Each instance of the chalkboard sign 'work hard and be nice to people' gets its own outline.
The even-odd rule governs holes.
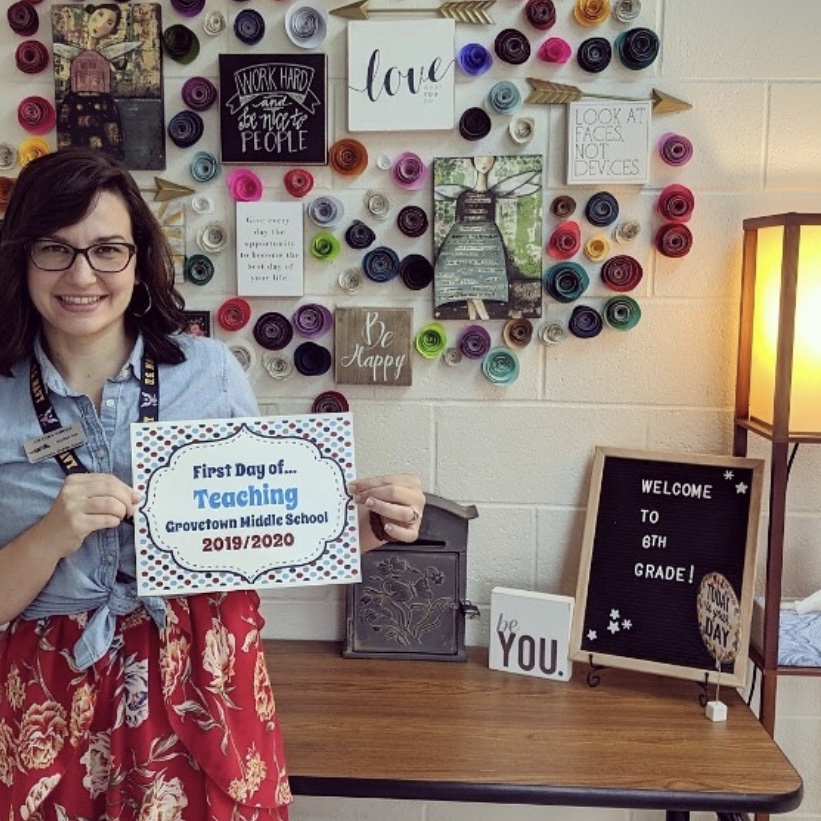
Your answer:
[[[595,453],[571,637],[571,658],[597,665],[628,668],[694,680],[742,686],[747,666],[749,630],[754,592],[755,554],[760,516],[763,461],[758,459],[598,448]]]

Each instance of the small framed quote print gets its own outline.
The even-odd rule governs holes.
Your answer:
[[[652,101],[582,100],[568,103],[567,166],[567,185],[597,184],[646,184],[649,180],[649,157],[650,125]]]
[[[362,131],[398,132],[420,130],[448,130],[454,127],[455,62],[454,57],[455,21],[443,19],[437,20],[391,22],[371,21],[352,21],[348,23],[348,129],[353,132]],[[401,37],[396,36],[401,25]]]

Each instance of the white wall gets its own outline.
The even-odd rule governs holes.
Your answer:
[[[570,339],[553,348],[535,344],[522,353],[519,382],[502,390],[487,383],[477,369],[415,359],[412,388],[344,388],[356,419],[358,466],[362,475],[389,469],[416,471],[430,491],[478,507],[481,516],[471,524],[469,597],[483,609],[483,619],[469,625],[469,644],[486,642],[490,589],[494,584],[573,594],[592,450],[597,445],[729,453],[742,218],[787,210],[821,211],[821,50],[817,47],[821,8],[816,0],[749,0],[741,5],[713,0],[645,0],[638,24],[655,29],[662,38],[661,57],[651,69],[632,73],[616,63],[593,80],[571,63],[551,73],[534,60],[519,68],[499,63],[481,80],[458,79],[457,110],[481,104],[492,83],[515,78],[527,94],[526,75],[575,83],[590,91],[644,97],[655,87],[693,103],[691,111],[654,118],[652,136],[671,130],[687,135],[695,144],[694,160],[682,169],[670,170],[654,157],[648,188],[615,190],[624,212],[641,220],[644,231],[632,251],[644,264],[645,276],[636,294],[644,313],[640,325],[631,333],[606,332],[590,342]],[[505,817],[516,819],[654,819],[662,813],[298,798],[293,821],[332,819],[435,821]],[[821,587],[819,449],[801,448],[791,482],[785,595],[804,595]],[[821,741],[821,680],[781,679],[777,738],[805,778],[805,801],[794,817],[821,818],[821,788],[817,773]],[[298,590],[264,597],[270,637],[338,638],[342,635],[342,590],[331,588]],[[357,263],[358,255],[346,249],[332,267],[307,259],[306,298],[334,305],[390,305],[414,307],[415,328],[430,320],[430,294],[407,291],[398,280],[384,285],[369,283],[353,298],[336,287],[336,273]],[[514,151],[503,117],[495,117],[492,134],[480,144],[466,143],[457,133],[357,134],[373,157],[414,149],[427,161],[440,154],[505,153]],[[667,260],[650,250],[657,191],[674,180],[695,190],[694,250],[682,260]],[[32,92],[54,99],[49,75],[26,77],[16,70],[12,55],[19,39],[4,25],[0,27],[0,142],[19,143],[25,135],[16,122],[17,102]],[[200,36],[203,51],[189,67],[166,60],[166,120],[182,108],[179,91],[185,78],[199,73],[215,80],[218,53],[247,51],[229,31],[214,39],[203,35],[199,21],[179,17],[165,2],[164,25],[188,22]],[[341,197],[351,217],[365,218],[362,196],[369,187],[385,190],[397,207],[412,202],[431,209],[430,192],[404,193],[374,163],[353,183],[315,167],[316,190]],[[526,111],[537,120],[537,136],[528,149],[545,151],[545,204],[564,190],[564,108],[530,106]],[[251,376],[265,411],[306,413],[315,394],[335,387],[331,377],[295,377],[278,385],[257,365]],[[332,140],[345,135],[345,22],[332,17],[325,49],[330,56]],[[257,8],[269,27],[259,51],[292,51],[281,25],[287,2],[209,0],[208,9],[222,9],[230,19],[243,8]],[[535,47],[543,38],[520,17],[524,2],[498,1],[493,29],[457,25],[457,44],[476,40],[490,47],[497,31],[509,24],[527,32]],[[235,290],[231,246],[216,260],[218,273],[207,287],[183,286],[190,308],[214,309]],[[217,113],[207,112],[205,138],[193,149],[179,150],[169,142],[165,178],[194,186],[186,167],[195,150],[218,152]],[[576,44],[594,32],[613,39],[621,28],[612,22],[591,33],[572,22],[571,0],[556,0],[559,20],[553,32]],[[379,225],[381,241],[402,251],[430,254],[430,233],[419,240],[406,241],[391,224]],[[287,198],[282,183],[285,167],[256,167],[265,184],[265,199]],[[218,218],[233,224],[223,177],[197,189],[215,197]],[[292,310],[297,300],[255,300],[253,310]],[[49,41],[48,0],[36,6],[44,21],[38,38]],[[189,251],[198,227],[207,220],[188,210]],[[546,317],[565,316],[570,312],[551,304]],[[494,340],[501,339],[500,323],[491,323]],[[589,191],[570,191],[583,204]],[[546,210],[545,238],[554,225]],[[138,175],[151,188],[153,172]],[[606,295],[594,284],[593,302]],[[239,334],[251,343],[250,326]]]

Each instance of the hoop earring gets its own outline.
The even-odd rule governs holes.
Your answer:
[[[153,303],[150,291],[145,282],[141,281],[135,284],[135,293],[137,286],[142,285],[145,291],[146,297],[146,306],[140,311],[136,310],[132,304],[131,309],[132,315],[137,318],[141,318],[147,315],[150,311],[152,309]],[[133,295],[132,297],[132,303],[133,301]]]

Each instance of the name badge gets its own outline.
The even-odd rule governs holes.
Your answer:
[[[70,425],[62,427],[54,431],[43,434],[25,441],[24,448],[27,457],[30,463],[34,464],[63,452],[71,450],[84,444],[87,440],[83,427],[78,421]]]

